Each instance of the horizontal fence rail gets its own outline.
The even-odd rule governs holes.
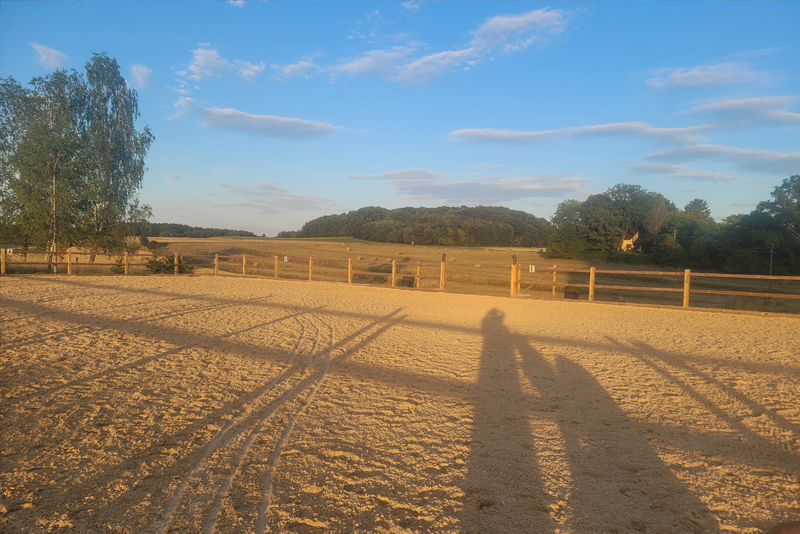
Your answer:
[[[595,301],[595,290],[615,290],[670,293],[681,293],[683,297],[682,307],[690,307],[690,294],[700,294],[752,297],[763,297],[769,299],[800,299],[800,294],[769,292],[742,291],[723,289],[701,289],[692,287],[692,278],[712,278],[766,280],[773,281],[800,281],[800,276],[779,276],[712,273],[694,273],[690,270],[678,271],[643,271],[621,270],[600,270],[593,267],[586,269],[560,269],[556,266],[531,268],[531,272],[544,273],[538,279],[523,279],[523,272],[514,255],[512,261],[510,288],[511,296],[523,295],[535,287],[550,287],[554,297],[558,288],[588,288],[588,301]],[[683,288],[663,287],[651,285],[642,285],[641,286],[597,284],[597,275],[676,277],[683,278]],[[588,283],[557,282],[557,273],[576,273],[589,275]],[[543,279],[552,277],[549,281]]]
[[[134,269],[175,275],[189,273],[195,268],[213,269],[213,275],[236,274],[299,280],[337,281],[349,283],[387,283],[394,288],[446,291],[447,279],[446,253],[440,263],[400,261],[381,261],[349,258],[343,259],[286,256],[159,253],[100,253],[67,251],[56,254],[45,251],[25,250],[9,255],[7,249],[0,249],[0,274],[5,275],[9,268],[19,268],[48,266],[49,272],[73,274],[76,268],[110,267],[114,274],[131,274]],[[578,298],[577,290],[588,290],[588,301],[595,301],[596,291],[617,291],[682,295],[682,307],[689,307],[691,295],[717,295],[748,300],[752,303],[755,298],[764,298],[774,307],[774,299],[800,299],[800,293],[772,291],[772,281],[786,283],[800,280],[800,276],[749,275],[684,271],[612,270],[589,268],[572,269],[553,266],[530,266],[530,272],[524,272],[513,255],[511,269],[510,296],[527,294],[534,289],[549,289],[553,297],[558,289],[564,291],[565,297]],[[742,291],[740,287],[727,288],[722,280],[757,280],[769,282],[769,292],[756,285],[755,291]],[[629,280],[639,284],[598,282],[598,276]],[[464,275],[453,275],[454,281],[463,281]],[[501,277],[494,284],[507,284]],[[705,285],[697,283],[704,279],[710,280]],[[721,282],[709,285],[714,278]]]
[[[157,266],[160,273],[170,269],[176,275],[197,267],[213,268],[214,276],[220,275],[220,270],[227,273],[229,268],[241,269],[241,274],[247,276],[248,270],[271,271],[275,279],[280,278],[280,273],[306,273],[310,282],[316,275],[326,275],[331,277],[346,276],[347,283],[353,284],[353,276],[373,277],[386,277],[393,287],[403,287],[407,289],[432,289],[446,292],[446,254],[442,255],[442,263],[400,262],[394,260],[385,262],[361,260],[284,256],[197,254],[183,255],[179,253],[166,254],[148,253],[98,253],[68,251],[56,254],[52,252],[28,250],[9,255],[6,249],[0,249],[0,274],[5,276],[9,267],[47,266],[54,273],[58,273],[59,267],[66,267],[67,274],[72,275],[74,267],[110,267],[119,269],[119,274],[130,274],[132,267],[152,268],[150,262],[163,259],[166,263]],[[422,288],[422,280],[438,280],[437,288]],[[440,267],[436,276],[423,272],[425,267]],[[361,269],[392,268],[387,272],[376,270],[355,270],[354,265]],[[117,260],[101,262],[93,261],[98,257]],[[13,256],[22,256],[24,261],[14,261]],[[28,256],[37,260],[42,256],[44,261],[28,261]],[[80,261],[80,257],[90,257],[90,261]],[[196,262],[203,258],[209,258],[208,262]],[[240,267],[234,267],[240,261]]]

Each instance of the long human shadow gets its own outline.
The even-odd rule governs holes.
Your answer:
[[[644,437],[649,430],[627,416],[591,374],[576,362],[549,349],[555,355],[546,358],[536,346],[545,347],[546,341],[514,333],[505,326],[502,313],[495,309],[488,312],[482,321],[483,346],[476,390],[474,430],[467,465],[466,489],[468,497],[460,519],[465,532],[477,526],[481,532],[554,532],[651,531],[680,532],[685,528],[699,532],[714,532],[718,527],[706,507],[677,478],[661,460]]]

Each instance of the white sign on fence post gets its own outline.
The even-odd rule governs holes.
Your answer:
[[[284,262],[288,262],[289,261],[288,256],[284,256]]]
[[[13,256],[13,250],[12,248],[8,248],[6,251],[7,256]]]
[[[529,272],[531,273],[535,273],[535,265],[529,265]]]

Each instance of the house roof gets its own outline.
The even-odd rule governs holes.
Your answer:
[[[627,231],[623,239],[624,240],[634,240],[638,238],[638,231],[634,230],[631,230]]]

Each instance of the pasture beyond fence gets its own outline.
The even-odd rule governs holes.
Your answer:
[[[392,287],[447,292],[447,255],[443,253],[441,263],[431,263],[393,260],[339,259],[287,256],[199,254],[118,253],[114,254],[65,251],[57,255],[41,251],[19,251],[10,256],[6,249],[0,249],[0,274],[5,275],[11,269],[19,273],[34,272],[36,267],[46,266],[48,272],[67,274],[97,274],[99,268],[111,267],[112,273],[125,275],[148,272],[179,274],[191,272],[196,267],[204,267],[209,275],[235,274],[297,280],[387,284]],[[773,291],[772,283],[787,284],[800,281],[800,276],[774,276],[672,271],[573,269],[530,265],[524,271],[514,255],[511,264],[510,293],[512,297],[531,296],[531,290],[542,291],[555,298],[557,291],[564,291],[564,298],[581,298],[579,292],[585,290],[585,300],[595,301],[599,290],[607,302],[612,291],[618,295],[611,301],[625,302],[621,295],[646,292],[682,295],[682,307],[689,307],[691,294],[725,296],[729,300],[722,307],[767,312],[778,311],[775,299],[800,299],[800,294],[783,290]],[[752,285],[756,281],[769,282],[768,291],[739,291],[737,286],[720,287],[721,280],[735,280]],[[481,283],[509,287],[509,279],[487,279]],[[624,279],[631,283],[626,284],[598,283],[598,277],[605,280]],[[755,298],[766,299],[755,305]],[[96,258],[106,258],[102,263]],[[710,307],[701,303],[699,307]]]

